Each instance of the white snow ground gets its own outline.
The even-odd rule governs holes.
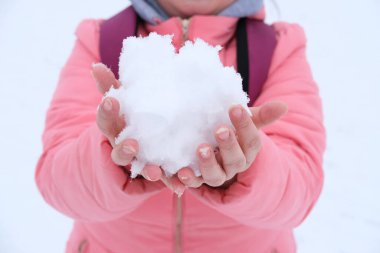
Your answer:
[[[342,0],[328,1],[277,0],[282,20],[298,22],[305,27],[309,40],[309,56],[316,79],[319,83],[324,104],[328,137],[328,146],[325,158],[325,184],[323,193],[318,204],[306,221],[296,232],[300,253],[380,253],[380,163],[378,147],[380,142],[380,122],[379,118],[380,98],[380,4],[379,0],[346,1]],[[37,191],[34,181],[34,167],[41,150],[40,137],[43,127],[44,115],[57,81],[60,68],[68,56],[74,40],[73,31],[80,20],[87,17],[107,17],[121,9],[128,1],[74,0],[57,1],[39,0],[0,0],[0,115],[4,117],[0,121],[0,228],[0,253],[41,253],[62,252],[71,227],[71,221],[45,204]],[[280,17],[269,7],[269,20],[276,20]]]

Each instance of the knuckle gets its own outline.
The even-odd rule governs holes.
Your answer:
[[[246,129],[252,126],[253,123],[252,122],[250,119],[246,119],[242,121],[241,121],[238,126],[239,129]]]
[[[239,171],[241,169],[245,168],[246,164],[246,159],[242,158],[238,158],[238,159],[226,161],[224,164],[225,169],[232,171],[233,170]]]
[[[228,141],[223,143],[220,143],[220,149],[224,150],[225,151],[232,151],[234,150],[239,146],[236,140],[231,138],[232,139]]]
[[[262,144],[260,138],[257,137],[259,136],[255,136],[255,137],[249,140],[246,145],[247,150],[259,150],[261,148]]]

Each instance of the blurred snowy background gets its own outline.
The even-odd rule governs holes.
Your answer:
[[[328,132],[328,145],[325,160],[325,186],[319,203],[303,225],[296,232],[300,253],[380,253],[380,154],[379,150],[380,132],[380,0],[349,1],[341,0],[330,1],[276,0],[279,7],[279,14],[269,1],[268,5],[268,21],[284,20],[303,24],[309,39],[308,55],[324,101],[325,119]],[[0,121],[0,253],[43,253],[62,252],[71,227],[71,221],[44,203],[36,188],[34,181],[34,167],[41,150],[40,138],[43,128],[45,112],[58,79],[59,72],[70,52],[74,39],[73,31],[81,19],[108,17],[125,7],[128,0],[71,0],[59,1],[37,0],[0,0],[0,113],[2,117]]]

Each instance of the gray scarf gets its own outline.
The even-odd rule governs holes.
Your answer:
[[[142,18],[147,22],[153,24],[157,24],[157,20],[163,21],[168,20],[169,16],[162,8],[157,2],[156,0],[131,0],[134,8],[141,18]],[[240,17],[244,17],[249,16],[256,13],[261,10],[263,4],[263,0],[237,0],[217,15],[219,16]]]

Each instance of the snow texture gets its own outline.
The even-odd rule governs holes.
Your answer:
[[[196,155],[196,148],[203,143],[208,143],[214,147],[218,146],[213,133],[220,126],[232,126],[228,114],[229,108],[233,105],[240,104],[248,110],[247,105],[249,101],[247,95],[242,89],[242,78],[232,67],[224,67],[219,58],[220,46],[212,47],[199,38],[194,43],[189,41],[176,54],[171,35],[162,36],[152,32],[147,38],[130,37],[124,40],[119,66],[119,73],[122,86],[118,89],[112,89],[105,95],[118,99],[121,111],[125,118],[127,126],[117,138],[116,143],[127,138],[133,138],[139,141],[139,152],[135,160],[132,164],[132,178],[140,173],[147,163],[161,166],[168,177],[174,174],[183,167],[191,167],[197,176],[200,176]]]

